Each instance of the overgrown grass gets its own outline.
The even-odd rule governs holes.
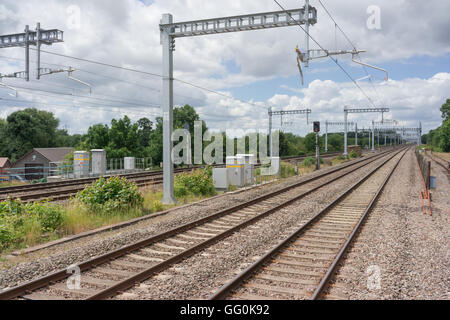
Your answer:
[[[297,174],[297,173],[294,165],[285,162],[281,162],[280,175],[282,179],[287,178],[298,175]]]
[[[422,145],[415,147],[419,150],[425,148],[425,149],[432,150],[434,152],[442,152],[442,151],[439,147],[428,145]]]
[[[0,250],[13,246],[23,247],[30,243],[34,243],[38,241],[42,238],[51,238],[54,233],[62,226],[64,218],[64,212],[63,207],[46,202],[34,203],[23,203],[19,200],[9,199],[0,203]]]
[[[174,186],[174,190],[176,198],[181,198],[189,196],[212,196],[216,195],[216,191],[214,185],[212,177],[212,168],[206,168],[204,169],[198,169],[193,171],[189,173],[181,173],[175,177]]]
[[[152,186],[139,190],[135,189],[135,185],[125,181],[113,180],[109,182],[105,180],[101,183],[97,182],[83,190],[79,195],[64,205],[58,205],[46,202],[27,204],[11,200],[0,203],[0,253],[5,254],[11,251],[33,246],[102,227],[119,223],[163,211],[178,206],[198,201],[209,197],[211,195],[196,195],[192,193],[177,198],[177,205],[162,205],[163,193],[155,190]],[[139,200],[132,205],[124,205],[123,198],[128,196]]]
[[[0,181],[0,189],[6,187],[20,186],[27,185],[28,183],[17,181],[11,181],[13,182],[5,181]]]

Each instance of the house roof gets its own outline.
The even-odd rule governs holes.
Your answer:
[[[73,149],[75,148],[34,148],[35,151],[41,154],[51,162],[54,162],[63,161],[65,156],[75,150]]]
[[[9,158],[4,157],[0,157],[0,168],[5,167],[5,165],[9,162]]]

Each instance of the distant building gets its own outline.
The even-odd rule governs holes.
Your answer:
[[[65,156],[69,154],[75,150],[72,148],[34,148],[13,164],[14,173],[22,176],[27,180],[34,180],[41,179],[48,176],[50,172],[52,167],[56,167],[58,163],[64,161]]]
[[[9,158],[0,157],[0,174],[4,174],[7,173],[7,169],[11,168],[12,165],[9,159]]]

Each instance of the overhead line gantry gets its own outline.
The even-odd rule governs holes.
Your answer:
[[[283,119],[282,121],[284,115],[293,115],[306,114],[307,118],[307,123],[309,123],[309,116],[312,112],[312,110],[310,109],[297,110],[277,111],[272,111],[272,107],[269,107],[268,116],[269,114],[269,132],[268,130],[269,136],[269,140],[270,156],[273,157],[272,142],[272,117],[275,116],[281,116],[281,123],[283,123]]]
[[[385,113],[390,112],[390,108],[368,108],[350,109],[346,106],[345,105],[344,112],[345,133],[344,138],[344,155],[347,156],[348,154],[347,136],[348,132],[348,114],[351,113],[382,113],[383,116],[384,114]],[[374,135],[375,127],[373,122],[372,135],[372,152],[375,152]],[[384,115],[383,118],[384,120]]]
[[[357,146],[357,132],[358,134],[357,123],[355,122],[347,122],[347,124],[344,122],[332,122],[327,120],[326,122],[325,120],[325,129],[326,127],[325,134],[325,152],[328,152],[328,127],[331,126],[342,126],[340,127],[347,125],[355,126],[355,135],[356,139],[355,143]]]
[[[301,24],[314,25],[317,21],[317,12],[316,8],[309,6],[308,0],[304,8],[282,11],[269,12],[245,15],[199,20],[174,23],[172,14],[163,14],[160,26],[163,57],[162,56],[163,74],[162,107],[163,111],[163,180],[164,190],[163,203],[168,204],[175,203],[173,182],[174,184],[172,154],[173,144],[171,139],[173,128],[173,52],[175,49],[175,38],[209,35],[283,27],[294,26]]]

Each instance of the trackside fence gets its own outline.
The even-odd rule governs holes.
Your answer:
[[[418,150],[416,150],[416,157],[420,172],[423,179],[424,191],[420,191],[420,197],[422,204],[423,212],[425,215],[427,211],[426,204],[428,202],[430,216],[432,215],[431,202],[431,195],[430,191],[431,183],[431,162],[426,160],[423,154]]]

